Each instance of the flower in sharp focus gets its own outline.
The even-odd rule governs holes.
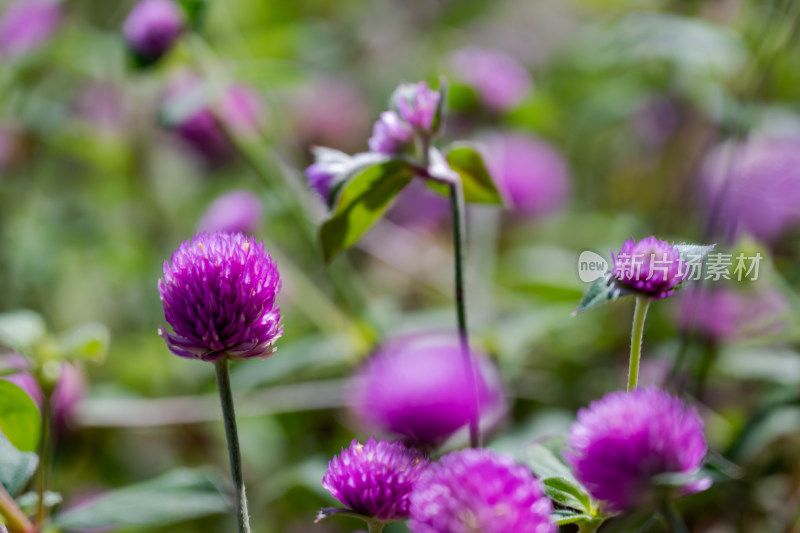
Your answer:
[[[541,482],[535,479],[528,468],[516,464],[512,458],[487,449],[467,449],[446,454],[436,463],[431,464],[421,476],[411,497],[409,528],[413,533],[504,533],[508,532],[527,533],[555,533],[557,529],[550,519],[553,508],[549,499],[545,496]]]
[[[373,436],[366,443],[362,444],[355,440],[337,456],[330,461],[322,482],[324,488],[351,510],[380,521],[389,521],[408,518],[409,498],[412,490],[420,475],[428,464],[428,460],[418,451],[399,442],[377,441]]]
[[[262,214],[262,205],[258,197],[248,191],[240,190],[235,190],[222,195],[215,199],[209,206],[198,223],[198,232],[210,232],[219,231],[231,233],[238,233],[251,234],[260,226]]]
[[[699,473],[707,450],[702,422],[695,410],[685,406],[681,400],[655,388],[611,393],[580,410],[567,439],[568,450],[563,454],[578,479],[587,488],[594,498],[603,502],[604,510],[618,512],[653,503],[659,494],[653,485],[655,475],[676,473],[690,475]],[[683,495],[704,490],[710,485],[710,478],[696,478],[677,490]]]
[[[612,251],[613,274],[618,281],[634,290],[657,300],[674,294],[674,288],[685,279],[688,273],[683,267],[680,252],[674,245],[651,236],[637,242],[633,239],[627,240],[615,256]]]
[[[62,14],[60,4],[54,0],[19,0],[9,5],[0,18],[0,56],[11,57],[23,55],[34,50],[42,45],[52,37],[61,22]]]
[[[380,114],[380,119],[374,124],[372,137],[369,138],[368,142],[369,150],[376,153],[391,154],[395,154],[403,151],[411,142],[413,138],[413,128],[406,122],[394,111],[386,111]]]
[[[435,117],[440,104],[441,94],[437,91],[433,90],[424,82],[402,84],[396,90],[392,98],[397,111],[402,119],[419,131],[426,133],[433,133]]]
[[[140,61],[148,65],[158,60],[170,50],[184,29],[184,16],[180,7],[172,0],[142,0],[133,9],[124,22],[123,33],[127,44]]]
[[[515,59],[504,52],[472,46],[468,46],[456,52],[451,59],[451,65],[457,77],[473,88],[488,107],[497,111],[504,111],[514,108],[531,92],[533,85],[531,77],[527,70]]]
[[[274,352],[274,343],[282,334],[279,309],[276,300],[281,284],[278,269],[261,242],[238,233],[197,233],[194,238],[183,242],[164,266],[164,275],[159,281],[159,290],[166,320],[173,334],[160,327],[159,332],[173,353],[182,357],[213,361],[226,357],[236,360],[257,357],[266,358]]]
[[[462,358],[461,348],[457,337],[445,334],[428,333],[404,336],[391,341],[379,350],[355,376],[351,399],[356,418],[372,430],[400,436],[408,443],[423,446],[438,446],[460,429],[465,428],[474,414],[475,404],[475,389],[471,387]],[[476,370],[479,417],[483,426],[489,428],[501,419],[506,407],[502,383],[489,358],[473,349],[473,360]]]

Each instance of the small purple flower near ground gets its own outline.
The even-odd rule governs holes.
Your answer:
[[[413,533],[505,533],[509,532],[526,533],[555,533],[557,529],[550,519],[553,508],[549,499],[545,496],[541,482],[533,477],[529,469],[515,463],[511,457],[498,454],[488,449],[468,449],[449,453],[433,464],[422,474],[411,497],[409,528]]]
[[[240,190],[235,190],[217,197],[207,209],[198,223],[198,232],[209,232],[220,231],[230,233],[252,234],[260,225],[262,214],[262,205],[258,197],[248,191]]]
[[[53,0],[18,0],[7,7],[0,19],[0,56],[11,57],[20,56],[33,51],[41,46],[51,38],[60,24],[62,16],[61,7],[59,3]]]
[[[660,299],[674,294],[674,288],[686,278],[688,272],[683,266],[680,253],[676,246],[651,236],[637,242],[633,239],[626,241],[616,255],[612,252],[613,274],[619,282],[651,298]]]
[[[131,50],[145,63],[155,62],[168,52],[184,29],[184,16],[180,7],[171,0],[143,0],[133,8],[124,23],[123,32],[126,41]]]
[[[451,59],[451,65],[457,77],[475,89],[485,104],[490,108],[497,111],[505,111],[516,107],[532,91],[533,83],[530,74],[516,59],[501,51],[472,46],[468,46],[454,53]]]
[[[395,154],[403,151],[413,139],[413,128],[406,122],[394,111],[386,111],[380,114],[380,119],[374,124],[372,137],[369,138],[368,143],[370,151],[377,153],[390,154]]]
[[[417,130],[427,134],[433,133],[434,119],[440,103],[441,96],[439,92],[429,88],[426,82],[401,84],[397,89],[393,98],[400,117]]]
[[[694,474],[700,470],[707,450],[702,421],[694,409],[687,408],[681,400],[659,389],[649,388],[608,394],[580,411],[567,439],[568,450],[564,454],[565,459],[571,466],[576,476],[596,500],[603,502],[604,511],[619,512],[654,503],[659,494],[652,486],[653,477],[659,474],[675,473]],[[679,489],[682,495],[707,489],[711,482],[709,478],[700,478]]]
[[[278,269],[261,242],[238,233],[198,233],[193,239],[183,242],[163,266],[164,276],[159,281],[159,290],[167,323],[173,328],[173,334],[160,327],[159,332],[173,353],[182,357],[213,361],[226,357],[235,360],[257,357],[266,358],[274,352],[274,343],[282,334],[279,309],[276,300],[281,284]]]
[[[364,445],[355,440],[349,446],[331,460],[322,482],[322,486],[349,509],[383,522],[408,518],[409,508],[409,497],[420,475],[428,464],[428,460],[418,451],[399,442],[378,441],[371,436]]]

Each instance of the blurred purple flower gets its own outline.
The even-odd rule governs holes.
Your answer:
[[[315,191],[327,205],[330,201],[330,196],[334,189],[344,177],[346,173],[351,166],[353,161],[352,157],[340,151],[324,147],[313,147],[312,151],[316,161],[306,168],[305,172],[309,186]]]
[[[53,418],[54,422],[58,428],[62,428],[68,425],[77,405],[86,395],[88,387],[86,377],[79,367],[69,363],[63,363],[61,366],[60,376],[56,384],[51,397],[51,406],[53,410]]]
[[[159,280],[159,289],[166,320],[175,333],[170,333],[160,327],[159,332],[173,353],[182,357],[213,361],[226,357],[236,360],[256,357],[267,358],[274,352],[274,343],[282,334],[279,309],[275,300],[281,286],[278,269],[262,244],[243,234],[218,233],[197,233],[194,238],[183,242],[164,266],[164,277]]]
[[[678,126],[679,116],[679,109],[675,100],[665,95],[654,95],[645,99],[634,113],[631,124],[633,131],[637,138],[652,146],[658,146],[664,143],[675,131]]]
[[[409,528],[413,533],[505,533],[509,532],[532,533],[556,533],[557,527],[549,520],[554,507],[545,495],[541,482],[535,479],[528,468],[516,464],[512,458],[487,449],[466,449],[446,454],[436,463],[432,463],[421,476],[411,497]]]
[[[43,393],[34,375],[28,372],[23,372],[5,376],[1,378],[16,385],[26,392],[37,405],[41,408],[44,398]]]
[[[474,412],[474,392],[465,371],[459,342],[455,337],[447,334],[428,333],[402,336],[389,342],[379,350],[355,376],[351,400],[357,418],[371,429],[400,436],[408,443],[423,446],[438,446],[457,431],[467,425]],[[505,411],[504,391],[500,378],[489,359],[481,353],[473,352],[474,361],[478,370],[478,399],[481,421],[485,427],[496,423]]]
[[[674,294],[674,288],[685,279],[688,272],[682,268],[681,256],[679,250],[674,245],[651,236],[636,242],[633,238],[626,241],[616,255],[612,251],[613,273],[617,280],[627,286],[652,298],[657,299],[665,298]]]
[[[525,215],[536,217],[554,213],[564,208],[570,196],[570,174],[567,164],[559,152],[549,144],[533,136],[521,134],[492,134],[485,140],[488,169],[505,195],[512,209]]]
[[[368,143],[370,151],[377,153],[389,154],[389,155],[402,152],[413,140],[413,128],[406,122],[394,111],[386,111],[380,114],[380,118],[374,125],[372,137],[369,138]]]
[[[0,56],[12,57],[21,56],[34,50],[42,45],[51,38],[60,24],[62,15],[60,4],[53,0],[18,0],[7,7],[0,19]]]
[[[570,429],[564,458],[572,467],[576,477],[587,488],[594,498],[603,502],[605,511],[618,512],[653,503],[658,492],[653,486],[653,476],[670,473],[697,474],[702,466],[707,450],[702,421],[694,409],[687,408],[680,400],[659,389],[648,388],[610,393],[578,412],[577,420]],[[679,488],[679,494],[686,494],[703,490],[710,487],[710,478],[698,478]]]
[[[440,93],[429,88],[426,82],[406,83],[399,86],[395,91],[392,100],[401,118],[419,131],[427,134],[434,133],[434,119],[440,103]]]
[[[450,217],[451,206],[447,198],[434,192],[421,180],[413,180],[398,196],[397,200],[387,213],[388,218],[404,226],[427,230],[433,230]]]
[[[355,440],[337,456],[330,461],[322,482],[323,487],[352,511],[383,521],[401,520],[408,517],[409,498],[413,488],[423,470],[427,467],[428,461],[419,451],[408,448],[401,442],[376,441],[375,437],[371,437],[364,445]]]
[[[773,242],[786,230],[800,223],[800,138],[788,138],[753,138],[742,144],[726,143],[717,146],[708,153],[701,168],[700,174],[705,189],[706,203],[712,222],[722,228],[726,236],[733,238],[743,232],[765,242]]]
[[[123,31],[126,42],[133,52],[144,64],[154,63],[170,50],[183,30],[184,22],[184,15],[180,7],[171,0],[141,0],[133,9],[124,22]]]
[[[262,214],[262,205],[258,197],[248,191],[240,190],[234,190],[217,197],[209,206],[199,221],[197,228],[198,232],[219,232],[251,234],[260,226]]]
[[[505,111],[516,107],[532,91],[533,83],[530,74],[516,59],[501,51],[469,46],[454,53],[451,59],[451,66],[457,77],[475,89],[485,104],[490,108],[497,111]]]

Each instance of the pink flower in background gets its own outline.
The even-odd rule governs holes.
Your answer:
[[[153,63],[159,59],[171,49],[183,30],[184,22],[184,15],[182,9],[172,0],[142,0],[132,10],[125,21],[123,31],[127,44],[136,56],[145,64]]]
[[[674,133],[678,126],[680,109],[676,101],[668,96],[657,94],[644,99],[632,117],[632,129],[637,138],[652,146],[657,146],[663,144]]]
[[[448,198],[434,192],[422,180],[414,180],[398,194],[397,200],[387,213],[387,218],[404,226],[424,230],[432,230],[436,228],[451,216],[451,208]]]
[[[59,27],[62,16],[60,4],[56,1],[46,0],[18,0],[6,8],[0,17],[0,56],[19,56],[35,50],[48,41]]]
[[[197,232],[210,232],[221,231],[229,233],[237,233],[252,234],[260,226],[262,215],[262,205],[258,197],[248,191],[234,190],[220,196],[211,203],[198,223]]]
[[[513,57],[501,51],[472,46],[468,46],[454,53],[451,58],[451,66],[456,76],[474,89],[486,105],[490,108],[497,111],[506,111],[519,105],[522,101],[533,90],[533,81],[528,71]]]
[[[507,199],[511,209],[525,215],[536,217],[555,213],[564,208],[569,200],[571,186],[569,169],[562,155],[551,145],[532,135],[518,134],[498,134],[489,135],[485,140],[487,163],[489,170]]]

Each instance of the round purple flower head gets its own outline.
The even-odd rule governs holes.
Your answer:
[[[412,490],[420,475],[428,464],[428,460],[418,451],[407,447],[401,442],[376,441],[373,436],[363,445],[355,440],[337,456],[330,461],[322,482],[323,487],[352,511],[383,521],[401,520],[408,517],[409,499]]]
[[[159,289],[166,320],[175,333],[170,333],[160,327],[159,332],[173,353],[182,357],[213,361],[226,357],[236,360],[255,357],[266,358],[274,352],[274,342],[283,334],[276,298],[281,286],[278,269],[261,242],[243,235],[217,232],[196,234],[194,238],[183,242],[164,266],[164,277],[159,280]]]
[[[549,520],[553,510],[552,503],[545,495],[540,481],[534,478],[529,469],[516,464],[511,457],[498,454],[490,449],[467,449],[449,453],[433,464],[423,473],[411,497],[409,528],[413,533],[504,533],[508,532],[529,533],[555,533],[558,528]]]
[[[51,38],[61,22],[61,8],[58,2],[51,0],[18,0],[9,6],[0,18],[0,56],[19,56],[35,50]]]
[[[685,407],[681,400],[655,387],[624,392],[614,392],[590,404],[589,408],[581,409],[567,439],[568,450],[564,454],[564,459],[571,465],[576,477],[583,483],[595,499],[602,501],[607,511],[616,512],[651,503],[656,494],[650,489],[653,476],[666,473],[695,474],[701,468],[707,449],[702,422],[695,410]],[[704,478],[683,487],[682,494],[705,490],[710,484],[710,479]]]
[[[352,402],[356,417],[372,430],[401,436],[409,443],[422,446],[437,446],[463,427],[467,426],[474,413],[474,393],[463,364],[460,344],[454,336],[430,333],[404,336],[391,341],[376,353],[354,378]],[[484,425],[490,426],[500,419],[505,410],[504,392],[500,378],[488,358],[483,354],[472,352],[477,371],[479,415]]]
[[[407,147],[412,140],[413,136],[413,128],[406,122],[394,111],[386,111],[380,114],[380,119],[374,124],[372,137],[369,138],[368,143],[370,151],[378,153],[389,154],[393,154],[401,152]]]
[[[472,46],[468,46],[456,52],[451,59],[451,65],[457,76],[467,84],[474,88],[486,105],[490,108],[497,111],[504,111],[515,107],[531,92],[533,85],[531,77],[527,70],[515,59],[504,52]]]
[[[129,47],[143,63],[147,64],[155,62],[171,49],[175,41],[183,31],[184,19],[181,9],[171,0],[142,0],[133,9],[124,22],[123,31],[125,39]]]
[[[612,252],[613,274],[623,284],[654,299],[660,299],[674,294],[674,287],[684,280],[688,272],[683,268],[681,256],[677,247],[651,236],[637,242],[633,239],[626,241],[616,255]]]
[[[428,133],[432,133],[434,119],[440,103],[440,93],[429,88],[426,82],[401,84],[396,90],[392,98],[400,117],[417,130]]]
[[[224,231],[222,232],[251,234],[259,227],[262,215],[261,201],[252,193],[242,190],[235,190],[220,196],[211,203],[198,223],[198,231],[205,232]]]

